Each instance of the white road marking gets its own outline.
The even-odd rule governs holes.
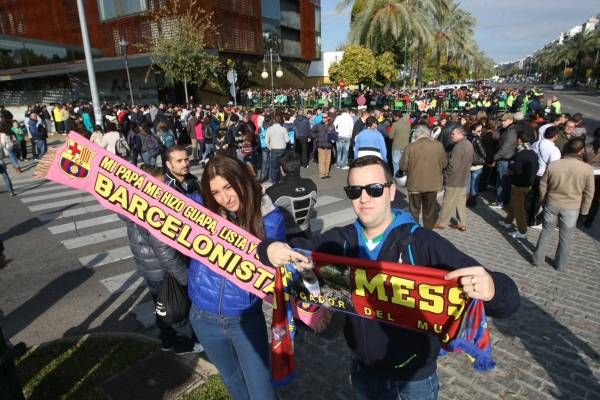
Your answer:
[[[83,247],[124,237],[128,236],[127,235],[126,227],[121,227],[87,235],[79,236],[74,238],[63,240],[61,243],[68,249],[74,249]]]

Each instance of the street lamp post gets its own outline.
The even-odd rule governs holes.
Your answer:
[[[99,125],[103,126],[102,116],[96,80],[92,54],[86,18],[84,4],[83,0],[77,0],[77,4],[79,19],[82,35],[86,65],[88,75],[90,90],[94,112],[96,126]]]
[[[122,51],[124,54],[124,58],[127,78],[131,104],[132,108],[135,105],[134,100],[132,88],[129,68],[128,63],[128,46],[129,44],[126,39],[121,39],[119,42],[119,46],[121,47]],[[187,98],[186,101],[187,103]]]
[[[271,88],[271,104],[274,105],[274,83],[273,64],[274,56],[275,58],[275,62],[279,63],[278,64],[277,70],[274,75],[278,78],[280,78],[284,75],[280,65],[281,61],[279,54],[273,52],[272,48],[269,48],[269,52],[264,54],[263,63],[263,70],[260,76],[264,79],[266,79],[270,76],[266,69],[266,63],[268,62],[270,66]]]

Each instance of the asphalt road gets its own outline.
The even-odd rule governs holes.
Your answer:
[[[588,133],[592,132],[600,126],[600,91],[594,90],[579,90],[575,91],[571,90],[567,90],[555,91],[545,88],[544,91],[545,96],[556,95],[560,100],[564,111],[571,113],[580,112],[582,113]]]

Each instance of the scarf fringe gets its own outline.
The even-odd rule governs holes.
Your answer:
[[[286,377],[276,380],[272,379],[271,382],[273,387],[275,388],[279,388],[284,387],[290,384],[297,376],[296,372],[291,372],[293,373],[287,375]]]
[[[456,338],[450,342],[446,348],[440,351],[440,355],[444,355],[448,353],[448,351],[455,352],[464,352],[471,361],[473,368],[479,372],[486,372],[495,368],[496,364],[492,356],[491,351],[485,351],[479,348],[477,345],[462,338]],[[443,350],[444,354],[441,354]]]

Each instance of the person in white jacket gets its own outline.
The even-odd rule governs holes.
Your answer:
[[[348,169],[348,154],[354,125],[354,121],[348,110],[349,109],[343,109],[342,113],[335,118],[334,122],[334,126],[338,136],[336,143],[336,154],[337,152],[336,168]]]

